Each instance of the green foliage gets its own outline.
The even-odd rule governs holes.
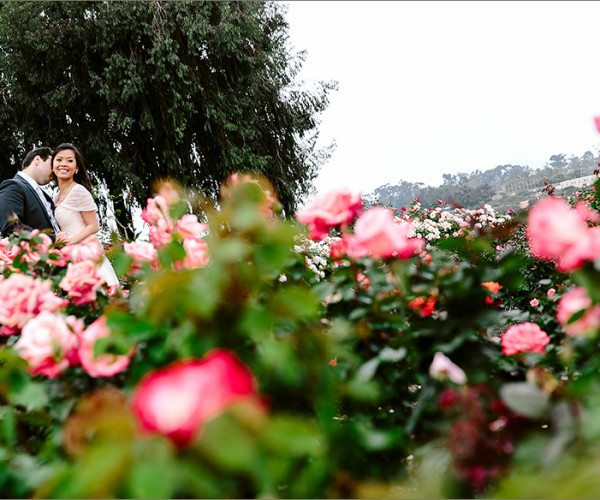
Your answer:
[[[181,265],[186,253],[178,237],[159,249],[159,264],[134,265],[131,257],[121,257],[118,269],[127,286],[113,296],[101,293],[91,306],[68,305],[67,311],[89,323],[104,314],[111,335],[96,342],[95,353],[132,354],[130,367],[113,377],[92,378],[80,367],[71,367],[54,379],[29,375],[26,364],[13,349],[15,337],[7,337],[0,352],[0,486],[5,496],[56,498],[337,498],[514,497],[598,495],[598,485],[591,472],[598,462],[600,387],[596,378],[600,365],[598,333],[568,338],[556,320],[557,302],[571,282],[585,286],[593,299],[600,275],[594,262],[566,277],[528,254],[520,217],[505,226],[486,226],[431,243],[423,253],[404,260],[318,256],[299,245],[305,236],[300,226],[280,217],[262,183],[240,178],[225,185],[218,209],[207,203],[202,218],[208,222],[209,265],[192,268]],[[260,399],[239,401],[206,422],[187,446],[176,446],[165,437],[142,432],[131,408],[132,395],[145,376],[180,359],[201,358],[216,347],[233,352],[256,377]],[[510,325],[527,321],[538,323],[551,337],[545,353],[503,356],[499,338]],[[466,384],[430,370],[436,353],[443,353],[465,372]],[[182,216],[194,201],[185,197],[170,206],[173,220]],[[16,258],[16,267],[6,267],[2,273],[34,272],[25,259]],[[53,270],[52,286],[56,293],[64,270]],[[13,244],[31,243],[31,236],[15,234]],[[539,484],[540,475],[559,479]],[[308,263],[320,263],[317,274]]]

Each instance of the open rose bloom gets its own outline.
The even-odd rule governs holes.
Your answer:
[[[0,323],[2,327],[0,331],[1,335],[12,335],[18,332],[28,321],[44,311],[55,312],[67,306],[68,300],[57,297],[51,290],[51,285],[50,281],[40,280],[23,274],[15,273],[0,282]]]
[[[178,361],[165,368],[149,373],[138,385],[133,396],[133,406],[134,412],[142,428],[146,431],[163,435],[179,446],[190,444],[196,437],[205,423],[219,415],[229,406],[238,401],[257,396],[256,383],[252,374],[233,354],[225,350],[215,350],[208,354],[201,360],[195,359]]]
[[[402,259],[409,258],[420,252],[425,243],[422,239],[408,237],[411,232],[412,226],[410,222],[397,222],[394,218],[392,210],[381,207],[374,207],[364,212],[357,220],[354,229],[354,236],[347,239],[348,247],[348,255],[353,258],[359,258],[367,255],[376,258],[398,257]]]
[[[79,335],[79,341],[78,356],[82,367],[91,377],[111,377],[123,371],[129,366],[130,360],[130,355],[117,355],[110,353],[105,353],[95,356],[94,351],[95,344],[98,339],[109,336],[110,332],[106,324],[106,316],[101,316]]]
[[[34,375],[41,374],[51,378],[56,377],[68,367],[78,344],[77,336],[69,326],[69,323],[64,316],[45,311],[26,323],[22,330],[21,335],[15,346],[19,355],[29,363],[30,372]]]
[[[353,194],[347,188],[330,192],[317,197],[306,207],[296,213],[298,221],[308,226],[310,232],[309,237],[314,240],[323,240],[328,234],[330,229],[336,227],[343,229],[349,225],[362,208],[362,199],[360,194]]]
[[[548,335],[536,324],[527,322],[520,324],[511,326],[501,337],[501,342],[503,349],[503,354],[509,356],[524,353],[545,353],[545,347],[550,341]]]
[[[598,222],[600,215],[585,205],[580,203],[573,209],[569,206],[568,202],[559,198],[549,197],[534,205],[529,214],[527,230],[527,236],[531,253],[541,259],[555,262],[558,270],[564,272],[572,271],[582,266],[585,261],[593,261],[600,256],[600,227],[589,227],[587,221]]]
[[[557,306],[556,317],[559,323],[568,335],[575,335],[591,333],[600,330],[600,304],[593,305],[591,300],[584,287],[576,287],[567,291],[561,298]],[[576,321],[569,322],[571,317],[581,311],[585,311]]]
[[[96,263],[102,259],[104,255],[104,251],[102,246],[96,236],[90,236],[77,245],[68,245],[63,248],[62,251],[63,256],[75,264],[88,260]]]
[[[75,264],[69,264],[67,268],[67,272],[64,278],[60,281],[59,287],[67,293],[69,299],[76,305],[81,305],[96,301],[97,291],[104,282],[98,273],[96,263],[91,260],[85,260]]]

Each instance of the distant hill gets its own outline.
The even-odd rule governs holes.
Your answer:
[[[534,202],[541,192],[546,182],[555,186],[560,186],[566,196],[578,189],[579,181],[564,182],[591,176],[598,167],[599,158],[587,150],[581,157],[575,156],[567,158],[565,154],[552,155],[546,164],[538,168],[532,168],[528,166],[508,164],[484,171],[477,170],[471,173],[443,174],[443,184],[436,186],[429,186],[422,183],[413,183],[402,180],[397,184],[386,184],[363,196],[368,204],[378,204],[399,208],[410,205],[417,196],[424,206],[429,206],[438,200],[458,204],[466,208],[475,209],[486,203],[490,204],[495,210],[503,213],[509,209],[518,210],[520,205],[526,202]]]

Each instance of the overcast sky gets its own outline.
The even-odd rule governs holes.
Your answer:
[[[442,174],[486,170],[508,163],[538,167],[547,162],[552,154],[581,155],[588,150],[598,154],[600,136],[593,125],[593,117],[600,114],[600,1],[295,1],[287,2],[290,42],[294,51],[307,50],[307,56],[299,80],[338,80],[339,90],[331,94],[331,105],[321,117],[321,145],[336,140],[337,148],[315,182],[318,193],[341,185],[366,194],[381,185],[405,180],[437,186],[443,182]]]

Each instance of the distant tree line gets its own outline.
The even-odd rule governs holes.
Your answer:
[[[411,204],[417,196],[424,206],[430,206],[438,200],[471,209],[479,208],[482,204],[489,203],[494,207],[493,198],[500,193],[511,193],[521,190],[543,187],[545,182],[555,184],[567,180],[592,174],[598,167],[599,158],[587,150],[581,157],[577,156],[566,158],[565,154],[552,155],[549,160],[543,167],[535,169],[528,166],[506,164],[485,171],[477,170],[471,173],[443,174],[443,184],[436,186],[428,186],[421,182],[415,183],[401,180],[396,184],[386,184],[377,188],[371,193],[365,196],[369,203],[375,203],[400,209]]]

